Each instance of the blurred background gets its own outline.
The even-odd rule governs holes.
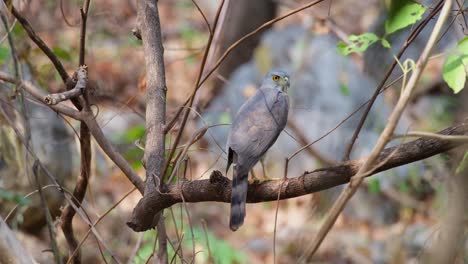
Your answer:
[[[389,1],[348,1],[336,0],[321,3],[277,23],[246,41],[234,50],[201,88],[195,100],[196,114],[191,115],[182,143],[201,126],[224,124],[210,129],[201,140],[191,147],[182,173],[189,179],[207,178],[214,169],[224,171],[226,164],[225,145],[230,122],[242,103],[255,92],[266,72],[272,68],[287,70],[291,76],[291,108],[287,127],[267,155],[265,162],[266,177],[277,178],[283,177],[284,160],[301,147],[327,133],[369,99],[412,28],[399,31],[388,38],[391,50],[374,43],[364,54],[341,55],[335,47],[349,35],[370,32],[382,36]],[[458,264],[468,262],[468,245],[464,237],[466,221],[456,224],[450,221],[467,213],[455,206],[468,199],[457,191],[468,186],[468,180],[455,170],[463,153],[452,152],[384,172],[367,179],[341,215],[311,263],[418,263],[428,256],[440,229],[447,225],[457,227]],[[96,117],[104,132],[140,175],[145,174],[140,161],[144,152],[133,143],[144,138],[145,88],[144,56],[141,42],[131,34],[136,25],[136,1],[92,1],[88,24],[86,57]],[[243,227],[233,234],[228,228],[229,204],[208,202],[195,204],[177,205],[164,212],[169,240],[169,261],[183,263],[174,253],[179,246],[186,261],[200,263],[273,263],[273,248],[276,202],[247,204],[247,216]],[[156,231],[135,233],[125,225],[141,195],[136,192],[126,195],[134,187],[93,141],[92,177],[84,203],[85,210],[94,222],[114,205],[118,204],[96,227],[103,239],[119,260],[130,263],[147,263],[155,249]],[[23,161],[24,151],[10,126],[0,117],[0,212],[26,248],[41,264],[54,262],[49,249],[47,228],[27,163]],[[162,26],[167,85],[168,115],[169,120],[192,92],[209,34],[206,24],[193,2],[188,0],[159,0],[158,4]],[[446,54],[465,35],[463,17],[453,17],[454,22],[439,42],[414,96],[397,129],[398,134],[413,130],[436,132],[463,120],[466,116],[467,89],[456,95],[442,82],[442,67]],[[31,141],[41,160],[71,191],[79,173],[79,143],[75,133],[79,123],[59,116],[46,108],[26,101],[26,122],[31,128]],[[295,263],[310,244],[341,187],[280,202],[276,228],[276,263]],[[82,1],[37,1],[15,1],[16,6],[61,60],[69,72],[73,72],[78,63],[80,7]],[[234,42],[264,23],[303,5],[309,1],[279,0],[227,1],[220,17],[220,28],[215,34],[211,53],[205,68],[210,69],[223,52]],[[360,111],[326,137],[293,158],[289,164],[288,177],[296,177],[307,171],[329,166],[341,160],[361,115]],[[47,58],[28,38],[23,29],[9,16],[23,77],[51,92],[62,91],[61,80]],[[351,159],[368,155],[385,125],[389,114],[398,98],[402,82],[397,82],[378,97],[351,154]],[[435,22],[431,21],[400,59],[418,59]],[[104,263],[96,240],[91,235],[82,246],[83,263]],[[13,88],[0,84],[0,102],[18,122],[22,122],[18,102],[10,100]],[[198,4],[211,24],[221,0],[197,0]],[[59,192],[49,188],[46,192],[50,208],[57,216],[64,201]],[[89,227],[78,217],[74,217],[74,228],[79,241]],[[0,68],[12,73],[12,59],[4,55]],[[67,250],[62,233],[58,231],[60,251],[65,254]],[[0,46],[8,49],[5,30],[2,26]],[[167,138],[167,143],[172,143],[178,132],[177,124]],[[394,81],[403,72],[397,67],[389,80]],[[264,175],[261,166],[257,165],[254,170],[256,175]],[[108,252],[104,251],[103,256],[111,262]],[[423,3],[430,8],[432,1]],[[43,185],[49,184],[44,176]]]

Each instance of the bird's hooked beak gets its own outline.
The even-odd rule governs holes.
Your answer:
[[[289,77],[285,76],[287,77],[282,78],[280,82],[280,84],[282,88],[283,91],[287,91],[288,90],[290,86],[290,82]]]

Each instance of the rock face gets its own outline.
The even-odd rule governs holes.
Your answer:
[[[33,233],[39,232],[41,228],[45,223],[45,216],[40,204],[39,194],[35,193],[26,198],[24,196],[37,190],[37,184],[32,169],[35,160],[26,150],[4,116],[0,114],[0,193],[0,211],[5,217],[15,205],[20,204],[13,215],[9,217],[8,222],[14,226],[18,226],[23,230]],[[25,105],[26,121],[30,129],[30,143],[32,148],[41,162],[62,184],[66,178],[70,178],[73,174],[72,154],[73,136],[67,128],[62,118],[47,107],[26,101]],[[55,187],[47,186],[53,183],[41,172],[39,176],[40,185],[44,187],[44,193],[50,210],[53,216],[60,214],[60,207],[64,202],[62,195]],[[19,111],[21,104],[14,102],[6,104],[8,97],[6,93],[12,90],[0,94],[2,99],[1,104],[3,111],[23,135],[25,130],[23,119]]]

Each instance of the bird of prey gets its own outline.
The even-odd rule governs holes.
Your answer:
[[[273,145],[284,128],[287,122],[289,106],[289,99],[287,93],[290,83],[288,74],[282,71],[273,70],[266,75],[260,88],[255,95],[248,99],[241,107],[235,117],[228,137],[227,146],[228,160],[226,172],[228,171],[231,164],[234,163],[233,168],[233,172],[230,221],[230,230],[235,231],[243,224],[245,216],[245,207],[247,195],[248,183],[248,173],[254,166],[264,155],[269,148]]]

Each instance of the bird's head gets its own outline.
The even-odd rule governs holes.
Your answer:
[[[263,82],[263,85],[267,85],[273,88],[278,89],[284,92],[290,87],[290,81],[289,76],[286,72],[279,70],[273,70],[267,73],[267,75]]]

